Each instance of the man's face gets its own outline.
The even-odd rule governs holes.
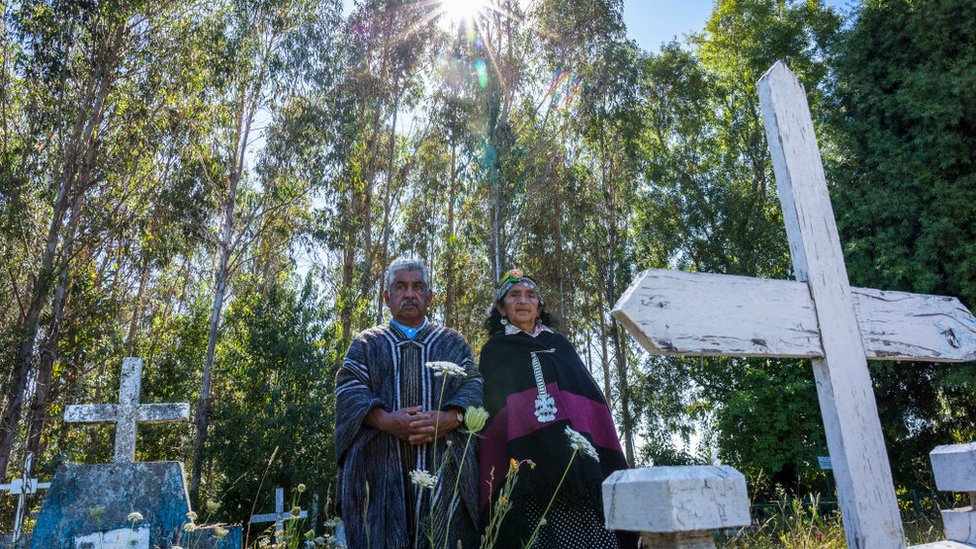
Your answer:
[[[422,323],[429,305],[433,297],[432,292],[423,281],[421,272],[414,270],[402,270],[395,273],[391,286],[384,293],[384,299],[390,310],[394,320],[407,326],[416,327]]]

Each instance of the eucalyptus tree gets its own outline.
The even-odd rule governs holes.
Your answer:
[[[186,79],[172,79],[167,95],[149,82],[174,65],[156,55],[176,54],[179,47],[167,47],[169,40],[199,21],[196,5],[173,6],[154,2],[135,2],[113,5],[48,2],[25,2],[9,6],[7,59],[14,58],[16,69],[4,74],[17,83],[9,89],[20,93],[4,96],[6,150],[12,152],[15,135],[22,145],[7,175],[18,204],[32,204],[22,211],[35,218],[11,239],[29,276],[13,275],[28,282],[18,291],[24,305],[17,321],[16,355],[10,358],[13,376],[6,388],[7,398],[3,413],[3,438],[0,442],[0,469],[5,471],[10,452],[21,431],[22,408],[29,395],[27,379],[36,375],[27,445],[36,450],[46,413],[66,304],[73,281],[82,273],[91,277],[83,263],[104,253],[103,243],[118,239],[126,226],[109,215],[126,210],[125,197],[141,196],[145,205],[152,161],[165,149],[163,136],[182,103],[182,87],[195,73],[191,71],[171,71],[165,78],[186,74]],[[187,57],[175,56],[176,64]]]
[[[295,35],[304,31],[309,20],[319,15],[314,3],[303,0],[283,0],[263,2],[228,2],[216,9],[222,18],[222,32],[217,37],[231,54],[220,77],[213,107],[219,123],[201,137],[200,162],[213,167],[206,172],[213,175],[207,183],[218,192],[221,212],[217,237],[213,291],[206,352],[202,367],[201,384],[195,415],[195,432],[189,488],[192,501],[198,500],[203,460],[211,412],[213,371],[221,318],[233,273],[252,259],[246,252],[248,245],[261,233],[267,212],[277,209],[269,206],[270,201],[282,199],[281,186],[273,185],[265,194],[252,182],[247,159],[254,153],[258,115],[268,109],[272,96],[287,93],[286,83],[279,78],[285,60],[286,46]],[[285,191],[285,197],[299,199],[304,195]]]

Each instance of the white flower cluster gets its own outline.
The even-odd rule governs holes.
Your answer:
[[[454,375],[463,377],[466,376],[466,371],[460,366],[455,363],[447,361],[434,361],[426,363],[426,367],[434,370],[435,375],[441,375],[450,376]]]
[[[133,522],[142,521],[144,518],[142,514],[138,512],[131,512],[127,517],[127,522]]]
[[[417,486],[423,488],[434,489],[436,482],[436,478],[427,471],[421,469],[417,469],[410,472],[409,475],[412,483]]]
[[[567,426],[565,432],[569,440],[571,448],[578,451],[599,462],[599,457],[595,448],[589,440],[580,433]]]

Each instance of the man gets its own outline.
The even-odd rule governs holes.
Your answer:
[[[477,547],[478,477],[476,445],[473,440],[463,461],[463,471],[458,471],[467,436],[459,430],[466,407],[482,405],[483,383],[466,341],[455,331],[428,321],[426,311],[433,298],[426,267],[415,259],[398,259],[387,268],[384,299],[393,317],[389,325],[373,327],[355,337],[336,378],[336,448],[339,473],[338,488],[339,510],[349,548],[394,549],[428,546],[427,535],[433,533],[436,547],[443,546],[450,513],[449,547]],[[443,467],[433,490],[413,484],[409,473],[419,469],[436,475],[436,468]],[[466,375],[446,375],[425,366],[432,362],[451,362],[465,369]],[[457,498],[452,498],[458,480]]]

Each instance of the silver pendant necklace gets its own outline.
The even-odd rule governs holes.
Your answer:
[[[535,415],[540,423],[554,421],[557,410],[554,400],[547,390],[545,380],[543,376],[541,363],[537,355],[540,353],[555,353],[555,348],[541,351],[531,352],[531,361],[537,387],[538,395],[535,401]]]

